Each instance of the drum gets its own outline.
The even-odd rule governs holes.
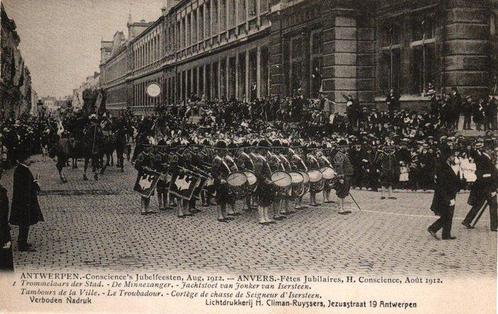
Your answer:
[[[336,173],[331,167],[325,167],[321,169],[321,170],[324,181],[324,189],[329,190],[331,190],[333,187],[334,182],[337,174]]]
[[[311,170],[307,172],[310,178],[310,192],[315,193],[317,193],[323,190],[324,184],[322,173],[318,170]]]
[[[321,168],[320,171],[324,180],[331,180],[335,178],[336,176],[336,172],[330,167],[323,167],[325,168]]]
[[[245,197],[245,187],[247,184],[247,177],[243,174],[245,173],[237,172],[232,172],[227,178],[227,183],[229,187],[230,192],[235,195],[236,198],[239,199]]]
[[[289,192],[292,184],[292,178],[288,173],[280,171],[277,171],[272,174],[271,180],[275,187],[277,196],[289,196]]]
[[[298,172],[303,176],[303,187],[304,187],[301,195],[298,196],[301,197],[309,191],[310,187],[310,180],[309,176],[307,172],[301,171],[302,172]]]
[[[253,172],[249,171],[244,171],[246,172],[243,172],[246,177],[247,181],[246,188],[246,195],[253,193],[256,190],[257,186],[257,178],[255,174]]]
[[[311,170],[307,172],[309,173],[308,174],[311,185],[313,183],[316,183],[322,180],[322,173],[318,170]]]
[[[292,198],[296,198],[301,196],[304,194],[305,188],[304,182],[304,178],[302,174],[298,172],[288,172],[291,177],[291,196]]]

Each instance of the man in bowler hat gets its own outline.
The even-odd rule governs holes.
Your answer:
[[[451,233],[452,222],[455,206],[455,199],[459,189],[459,176],[453,171],[452,167],[455,157],[448,145],[444,145],[440,150],[440,159],[436,171],[436,186],[431,208],[434,213],[440,217],[440,218],[433,223],[427,230],[434,238],[440,240],[436,233],[442,228],[442,240],[450,240],[457,239]]]
[[[26,162],[29,156],[28,152],[20,151],[17,159],[17,165],[14,171],[13,194],[10,217],[10,224],[19,226],[18,245],[19,251],[36,251],[27,241],[28,241],[29,230],[30,226],[44,220],[38,200],[38,194],[40,190],[37,180],[36,181]]]

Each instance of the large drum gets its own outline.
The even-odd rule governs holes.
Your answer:
[[[301,197],[308,192],[309,192],[310,186],[310,178],[307,172],[301,171],[302,172],[298,172],[303,176],[303,187],[304,185],[303,193],[298,197]]]
[[[321,168],[320,171],[324,180],[331,180],[335,178],[336,176],[336,172],[330,167],[323,167],[325,168]]]
[[[257,185],[257,178],[255,174],[251,171],[246,171],[242,173],[246,176],[247,182],[245,190],[246,194],[246,195],[251,194],[256,191]]]
[[[247,178],[244,173],[238,172],[232,172],[227,178],[227,183],[229,187],[230,192],[235,195],[236,198],[239,199],[245,197],[245,187],[247,184]]]
[[[308,173],[310,180],[310,192],[315,193],[321,192],[323,189],[324,185],[322,173],[318,170],[309,170]]]
[[[291,195],[294,199],[303,195],[305,191],[304,180],[304,178],[302,174],[298,172],[288,172],[291,177]]]
[[[292,179],[290,175],[288,173],[280,171],[277,171],[272,174],[271,180],[276,189],[276,192],[277,196],[283,197],[285,196],[289,196],[292,183]]]
[[[323,177],[324,183],[324,189],[329,190],[330,190],[333,188],[334,180],[335,179],[337,174],[332,167],[325,167],[319,170],[321,171]]]

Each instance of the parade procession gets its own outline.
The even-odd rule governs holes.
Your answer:
[[[496,272],[496,233],[498,226],[498,75],[496,17],[498,6],[495,0],[404,1],[406,9],[389,1],[248,0],[232,2],[211,0],[162,1],[144,6],[95,1],[105,9],[109,25],[95,17],[100,33],[84,36],[71,24],[71,42],[78,48],[64,47],[60,61],[47,51],[39,51],[55,65],[50,67],[31,53],[43,44],[29,46],[34,22],[19,17],[12,0],[2,3],[2,41],[0,93],[0,189],[2,269],[31,266],[50,261],[55,265],[121,267],[125,265],[179,269],[188,265],[198,269],[222,267],[239,270],[259,270],[270,264],[276,268],[362,271],[370,269],[397,272],[413,270],[451,272]]]

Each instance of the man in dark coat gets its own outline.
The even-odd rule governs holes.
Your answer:
[[[484,149],[482,143],[477,143],[475,151],[471,152],[470,156],[476,161],[476,173],[477,179],[472,186],[469,197],[468,202],[472,207],[462,223],[467,229],[473,229],[472,224],[481,209],[484,210],[483,206],[489,206],[490,216],[490,230],[496,232],[498,227],[497,210],[498,205],[497,202],[498,172],[494,164],[494,157],[490,151]]]
[[[21,251],[35,251],[27,241],[30,226],[44,220],[38,201],[38,193],[40,189],[38,184],[26,163],[28,156],[28,152],[20,151],[17,160],[17,165],[14,172],[13,189],[13,196],[11,208],[10,219],[10,224],[19,226],[18,245],[18,249]]]
[[[9,208],[9,203],[8,198],[7,191],[0,183],[0,271],[4,271],[13,270],[13,259],[11,241],[10,228],[8,220]],[[0,166],[0,178],[1,180],[3,170]]]
[[[336,190],[336,194],[339,200],[339,208],[340,206],[339,214],[349,214],[352,212],[349,210],[345,210],[344,205],[344,199],[350,194],[351,182],[354,172],[353,168],[348,152],[347,142],[344,139],[339,142],[339,150],[336,154],[333,160],[334,168],[337,173],[338,180],[336,182],[334,189]]]
[[[442,228],[442,240],[451,240],[457,238],[452,236],[451,235],[452,222],[455,206],[455,197],[459,190],[459,179],[457,175],[451,167],[454,162],[455,158],[449,147],[445,146],[441,148],[439,165],[436,170],[437,175],[435,192],[432,203],[431,210],[437,215],[441,217],[428,228],[428,231],[434,238],[439,239],[436,233]]]

